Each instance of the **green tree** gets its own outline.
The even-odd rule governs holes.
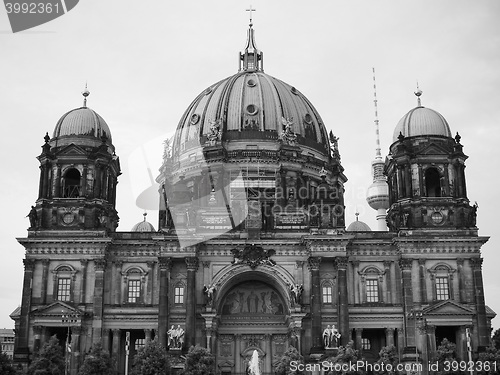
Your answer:
[[[395,346],[393,345],[389,346],[383,347],[379,353],[379,358],[376,363],[379,364],[381,368],[381,371],[378,371],[377,374],[382,375],[389,375],[400,374],[397,370],[397,366],[399,363],[399,359],[397,350]]]
[[[500,375],[500,349],[495,348],[494,346],[491,346],[486,349],[486,351],[479,354],[477,362],[479,364],[483,367],[482,371],[478,371],[478,375]]]
[[[1,347],[0,349],[0,374],[5,375],[15,375],[16,373],[12,360],[8,357],[6,353],[1,352]]]
[[[103,349],[101,344],[99,343],[93,345],[89,353],[85,355],[83,363],[79,371],[79,375],[109,375],[114,370],[113,362],[108,352]]]
[[[184,375],[215,375],[215,357],[205,348],[195,345],[197,346],[191,346],[186,356],[185,367],[182,373]]]
[[[364,374],[364,371],[360,370],[356,368],[353,370],[350,364],[355,364],[360,358],[358,350],[354,349],[354,344],[352,340],[345,347],[340,345],[338,352],[336,356],[328,358],[327,361],[329,361],[334,368],[330,371],[329,371],[328,375],[357,375]],[[335,367],[340,368],[339,372]],[[345,367],[341,365],[346,364]],[[334,366],[337,364],[338,366]]]
[[[303,357],[294,346],[290,346],[283,354],[279,360],[275,367],[275,373],[278,375],[293,375],[300,374],[303,372],[296,371],[292,369],[291,362],[298,365],[304,363]]]
[[[28,375],[63,375],[65,371],[65,360],[62,349],[56,336],[54,334],[49,341],[45,343],[41,349],[36,353],[32,362],[28,369]]]
[[[492,337],[492,339],[494,347],[500,350],[500,329],[496,329]]]
[[[436,375],[451,375],[458,374],[460,371],[452,371],[449,365],[448,366],[445,364],[453,362],[456,358],[456,345],[448,340],[449,339],[444,338],[441,343],[438,347],[436,353],[436,360],[438,364],[438,371],[436,371]],[[447,367],[449,371],[445,371]]]
[[[170,370],[170,362],[165,348],[156,340],[150,341],[144,346],[139,349],[134,358],[132,368],[130,374],[133,375],[148,375],[169,374]]]

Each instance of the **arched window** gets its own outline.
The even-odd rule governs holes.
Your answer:
[[[441,197],[440,175],[437,169],[435,168],[428,168],[425,172],[425,185],[426,187],[427,197]]]
[[[385,272],[374,266],[366,266],[363,270],[358,272],[361,277],[362,287],[363,291],[362,302],[365,303],[383,303],[383,294],[382,283]]]
[[[73,294],[74,290],[73,285],[75,280],[76,270],[72,267],[68,265],[62,265],[55,268],[52,272],[53,273],[54,287],[53,295],[55,300],[66,302],[73,302]]]
[[[184,304],[184,284],[181,282],[179,282],[175,284],[174,289],[174,304],[176,305],[180,305]]]
[[[80,188],[81,175],[79,171],[75,168],[70,168],[65,172],[63,180],[63,194],[62,194],[64,198],[77,198],[80,196],[80,192],[81,186]]]
[[[433,299],[436,301],[441,301],[451,299],[453,299],[453,275],[456,270],[452,268],[446,264],[442,263],[436,265],[428,270],[431,274],[431,279],[434,285],[433,292]]]
[[[145,276],[148,274],[141,268],[136,266],[132,266],[123,272],[125,291],[125,303],[131,303],[133,304],[144,303],[144,292]]]
[[[331,282],[327,281],[322,284],[322,303],[327,305],[331,305],[333,302],[333,287]]]

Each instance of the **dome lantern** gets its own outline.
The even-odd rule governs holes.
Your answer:
[[[240,52],[239,57],[239,71],[263,71],[263,53],[257,48],[255,40],[255,32],[253,28],[252,17],[252,11],[256,11],[251,7],[246,10],[250,12],[250,18],[249,29],[248,29],[246,45],[243,52]]]

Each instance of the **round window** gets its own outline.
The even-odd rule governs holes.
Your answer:
[[[252,87],[256,86],[256,82],[252,79],[250,79],[247,81],[247,85],[251,87]]]
[[[298,94],[298,92],[296,88],[294,87],[292,87],[291,90],[292,93],[296,95]]]
[[[304,117],[305,122],[309,124],[313,123],[312,122],[312,116],[310,114],[306,114]]]
[[[197,114],[194,114],[191,116],[190,123],[194,125],[194,124],[198,123],[198,122],[200,118],[201,117]]]
[[[256,106],[252,104],[251,104],[246,107],[247,114],[248,113],[250,115],[255,115],[258,111],[258,110],[257,106]]]
[[[205,95],[207,95],[211,93],[212,91],[212,90],[210,87],[205,90]]]

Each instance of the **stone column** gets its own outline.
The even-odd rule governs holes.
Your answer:
[[[356,349],[360,351],[360,354],[362,351],[362,336],[363,328],[355,328],[355,343]]]
[[[80,336],[82,331],[82,327],[71,327],[71,344],[70,363],[70,374],[76,374],[78,369],[79,360],[80,354]]]
[[[411,197],[412,195],[412,183],[410,166],[409,164],[405,164],[404,168],[405,190],[406,197]]]
[[[185,260],[187,268],[187,287],[186,310],[186,344],[188,348],[195,345],[196,327],[196,282],[196,272],[198,268],[198,257],[186,257]]]
[[[458,287],[458,291],[459,297],[458,301],[461,303],[466,303],[465,282],[464,278],[465,279],[463,267],[464,263],[464,259],[462,258],[458,258],[457,261],[457,267]]]
[[[348,305],[347,275],[347,269],[348,257],[336,257],[337,268],[338,290],[339,301],[338,299],[338,311],[339,331],[341,335],[341,345],[346,345],[350,340],[349,318]]]
[[[402,166],[397,166],[397,174],[398,192],[398,197],[401,198],[405,197],[404,193],[405,191],[404,183],[403,179]]]
[[[444,192],[446,196],[450,196],[449,179],[449,170],[448,163],[445,163],[443,167],[444,171]]]
[[[423,174],[422,165],[420,164],[418,164],[418,170],[419,188],[419,195],[421,196],[425,196],[424,187]]]
[[[121,334],[121,330],[119,329],[113,329],[112,332],[112,357],[118,362],[119,361],[120,351]],[[118,368],[119,364],[117,362]]]
[[[81,191],[80,196],[85,197],[87,194],[87,165],[83,165],[82,177],[81,182]]]
[[[392,261],[384,261],[385,276],[386,282],[386,303],[392,304],[393,303],[392,294],[392,284],[391,269]]]
[[[146,344],[150,342],[151,341],[152,333],[152,329],[144,329],[145,337],[145,342]]]
[[[110,329],[106,328],[105,327],[102,331],[102,341],[103,349],[109,352],[110,352],[110,342],[109,338],[110,334]]]
[[[478,351],[484,351],[489,344],[490,339],[489,334],[487,323],[484,293],[482,273],[482,268],[483,258],[471,258],[470,261],[473,273],[474,290],[476,307],[476,312],[478,339]]]
[[[22,295],[19,330],[15,337],[15,345],[16,359],[23,361],[28,361],[29,350],[28,346],[29,342],[29,327],[31,306],[33,274],[35,266],[35,260],[31,259],[23,259],[25,271],[24,272]]]
[[[105,259],[94,259],[95,277],[94,291],[93,308],[92,335],[92,341],[94,344],[101,341],[102,318],[103,312],[103,305],[104,277],[104,272],[106,265]]]
[[[39,167],[40,171],[39,185],[39,189],[38,198],[39,199],[43,198],[43,190],[44,172],[44,167],[42,163]]]
[[[144,299],[144,303],[153,305],[153,281],[154,267],[156,262],[148,261],[147,264],[148,269],[147,276],[147,282],[146,295]]]
[[[118,305],[122,304],[121,298],[121,294],[122,284],[121,282],[122,278],[122,273],[121,275],[122,270],[123,262],[118,260],[118,261],[113,262],[114,264],[114,278],[113,285],[114,283],[113,298],[113,304]]]
[[[420,296],[420,303],[422,304],[426,304],[427,302],[427,294],[426,283],[425,266],[426,260],[424,259],[418,259],[419,269],[419,276]]]
[[[360,289],[361,285],[361,281],[359,275],[359,267],[360,261],[356,260],[352,262],[353,268],[353,281],[354,299],[354,303],[357,304],[361,303],[361,297],[360,299],[361,294],[361,290]]]
[[[159,303],[158,330],[159,342],[163,347],[167,348],[167,332],[169,325],[168,317],[169,313],[169,274],[172,266],[172,262],[171,258],[162,257],[158,258],[160,280]]]
[[[385,329],[386,341],[386,346],[394,346],[394,333],[395,329],[390,327]]]
[[[61,195],[61,167],[62,166],[58,165],[56,167],[54,179],[53,184],[54,188],[54,197],[59,198]]]
[[[272,344],[271,346],[272,335],[268,334],[264,334],[264,351],[266,352],[265,361],[265,367],[264,372],[272,372],[272,355],[271,350]]]
[[[41,304],[46,304],[47,298],[47,289],[48,275],[48,271],[50,260],[48,259],[42,259],[42,265],[43,267],[42,271],[41,290]]]
[[[42,197],[45,198],[49,198],[49,170],[50,168],[48,163],[45,163],[43,166],[42,170],[43,174],[43,178]]]
[[[405,346],[415,346],[415,334],[414,329],[408,328],[408,314],[412,311],[414,306],[413,299],[412,276],[412,259],[401,258],[399,262],[400,267],[402,272],[402,285],[403,305],[405,317],[404,316],[405,328]]]
[[[236,334],[235,337],[235,352],[234,356],[235,360],[235,373],[244,373],[244,369],[242,369],[241,362],[242,364],[241,357],[241,345],[242,335],[240,334]]]
[[[98,163],[95,164],[94,177],[94,192],[93,197],[96,198],[100,198],[101,196],[101,165]]]
[[[87,274],[87,270],[88,260],[86,259],[82,259],[80,260],[81,264],[81,270],[82,276],[80,294],[80,304],[85,304],[86,302],[86,294]]]
[[[435,356],[437,348],[436,346],[435,327],[436,326],[431,325],[427,325],[426,330],[427,334],[427,338],[429,345],[428,347],[429,351],[428,357],[428,361],[432,363],[436,360]]]
[[[33,325],[34,341],[33,350],[35,353],[38,352],[41,346],[41,340],[42,330],[42,326],[36,325],[34,327]]]
[[[319,270],[321,261],[321,257],[310,257],[308,260],[308,264],[311,275],[311,302],[310,300],[311,308],[312,336],[312,348],[322,348],[321,339],[322,332],[321,321],[321,300],[320,277]]]

